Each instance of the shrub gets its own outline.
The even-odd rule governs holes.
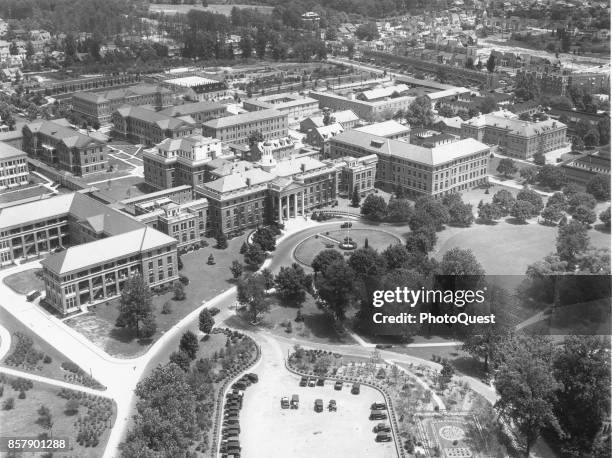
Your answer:
[[[26,397],[26,392],[22,390],[22,392],[21,390],[18,396],[19,399],[25,399]]]
[[[14,398],[11,397],[11,398],[6,399],[4,403],[3,404],[3,410],[12,410],[14,407]]]
[[[172,305],[170,301],[166,301],[163,305],[161,313],[164,314],[171,314],[173,310],[172,309]]]
[[[43,359],[43,362],[46,364],[50,364],[52,362],[52,358],[48,355],[45,355]]]

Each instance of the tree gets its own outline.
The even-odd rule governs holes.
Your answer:
[[[405,116],[411,127],[428,127],[433,124],[434,116],[432,110],[430,99],[426,96],[419,96],[412,102],[406,111]]]
[[[406,248],[409,253],[417,255],[417,257],[425,257],[435,246],[437,239],[435,228],[432,226],[424,226],[410,232],[406,236]]]
[[[442,368],[438,379],[440,387],[443,391],[447,387],[450,382],[455,371],[451,363],[445,358],[442,363]]]
[[[253,269],[258,269],[264,262],[266,258],[266,254],[263,250],[260,245],[256,243],[252,243],[247,251],[244,256],[244,263]]]
[[[248,249],[248,244],[245,240],[241,246],[239,253],[240,254],[245,254]]]
[[[239,279],[237,287],[237,295],[238,301],[248,307],[253,322],[257,322],[260,316],[261,315],[269,310],[269,305],[265,299],[265,288],[263,276],[255,274],[250,276],[245,279]]]
[[[542,429],[549,426],[559,430],[558,420],[554,412],[554,408],[556,400],[556,392],[559,386],[553,375],[552,358],[553,349],[551,344],[546,340],[538,336],[534,337],[520,336],[510,340],[504,347],[504,357],[496,377],[496,388],[500,396],[495,406],[506,416],[510,418],[524,442],[525,456],[529,457],[531,447],[539,436]]]
[[[265,290],[267,290],[271,289],[274,285],[274,277],[270,269],[266,268],[260,271]]]
[[[456,203],[449,208],[450,222],[452,224],[463,227],[469,227],[473,223],[474,219],[472,205],[467,203]]]
[[[276,240],[275,235],[270,228],[266,227],[259,227],[254,233],[252,239],[253,243],[257,244],[265,251],[274,251],[276,247]]]
[[[557,253],[562,260],[572,264],[576,261],[576,257],[580,254],[586,251],[588,247],[589,239],[586,225],[576,220],[571,220],[568,224],[559,227],[559,229],[556,244]]]
[[[451,117],[455,116],[455,113],[451,107],[447,105],[443,105],[443,106],[437,108],[438,114],[439,116],[444,117]]]
[[[281,267],[281,268],[275,279],[275,285],[278,296],[283,300],[293,303],[296,305],[301,306],[305,300],[306,296],[306,290],[312,285],[312,278],[306,274],[303,268],[295,262],[289,267]]]
[[[41,405],[37,412],[39,416],[36,422],[38,424],[44,429],[49,430],[52,428],[53,424],[52,415],[48,407],[44,405]]]
[[[13,40],[9,46],[9,52],[11,55],[15,55],[19,54],[19,50],[16,43]]]
[[[532,121],[532,117],[531,116],[528,112],[524,112],[519,115],[519,120],[531,122],[529,121]]]
[[[387,207],[387,213],[386,220],[390,222],[404,222],[409,221],[412,214],[412,207],[409,200],[401,198],[391,198]]]
[[[349,265],[357,276],[363,278],[367,276],[380,277],[386,272],[386,262],[384,257],[379,254],[376,250],[368,247],[356,249],[349,258]]]
[[[354,293],[355,274],[351,267],[343,260],[333,262],[328,266],[323,274],[317,277],[315,283],[319,296],[328,304],[336,319],[343,320],[347,309],[351,303]]]
[[[606,145],[610,143],[610,121],[609,116],[605,118],[600,120],[597,125],[598,128],[600,144],[602,145]]]
[[[584,205],[579,205],[581,206],[576,207],[571,214],[572,218],[588,226],[595,222],[597,218],[597,216],[594,210]]]
[[[575,210],[578,206],[584,206],[589,208],[594,209],[596,205],[596,200],[591,194],[582,192],[577,192],[570,196],[567,200],[568,211],[571,215]]]
[[[173,291],[173,299],[179,301],[184,300],[186,296],[186,295],[184,291],[183,283],[179,281],[174,282]]]
[[[541,152],[535,152],[533,156],[534,163],[537,165],[545,165],[546,161],[546,159],[545,155]]]
[[[73,398],[70,398],[66,403],[64,412],[68,415],[74,415],[78,413],[79,407],[80,405],[78,400]]]
[[[583,151],[585,147],[584,141],[583,141],[581,137],[577,136],[575,136],[572,140],[572,151]]]
[[[488,72],[490,73],[494,72],[496,64],[496,60],[494,55],[492,54],[491,53],[486,63],[486,67]]]
[[[319,252],[314,258],[311,264],[311,266],[316,275],[318,273],[323,273],[327,268],[331,264],[336,261],[341,261],[344,259],[341,253],[334,249],[327,249]]]
[[[533,208],[532,216],[535,216],[541,212],[544,206],[542,198],[537,192],[529,189],[523,189],[517,193],[516,198],[517,201],[526,201],[532,204]]]
[[[600,141],[599,133],[598,129],[592,128],[584,135],[583,140],[585,145],[588,146],[595,146],[599,145]]]
[[[430,226],[434,227],[436,231],[441,231],[450,220],[450,215],[447,207],[441,202],[430,196],[422,196],[415,201],[414,212],[409,224],[412,230],[415,230],[423,226]]]
[[[403,245],[399,244],[394,244],[389,246],[381,253],[384,258],[387,266],[389,270],[395,269],[404,268],[410,258],[410,255],[408,251]]]
[[[509,215],[510,211],[514,205],[515,201],[516,201],[513,195],[508,190],[502,189],[494,194],[492,200],[493,203],[499,205],[503,212],[502,216]]]
[[[451,276],[463,276],[480,277],[484,276],[485,272],[482,266],[478,261],[471,250],[468,249],[452,248],[444,254],[439,266],[438,272],[440,275]]]
[[[361,214],[367,219],[373,221],[381,221],[385,218],[387,210],[387,205],[385,201],[382,197],[375,194],[369,194],[364,201],[361,207]]]
[[[120,312],[117,321],[117,326],[125,326],[136,331],[136,336],[140,338],[140,328],[145,319],[152,317],[151,302],[151,295],[150,290],[141,275],[137,274],[128,278],[121,293],[120,306]]]
[[[140,336],[146,339],[150,338],[155,334],[157,330],[157,326],[154,315],[151,313],[144,318],[141,325],[140,330]]]
[[[552,205],[547,207],[542,211],[541,215],[545,223],[551,225],[556,225],[561,218],[563,214],[562,209],[556,205]]]
[[[170,362],[175,364],[179,367],[186,372],[189,370],[192,358],[185,352],[181,350],[175,351],[170,354],[169,358]]]
[[[230,270],[234,279],[238,278],[242,275],[243,271],[243,266],[239,261],[235,260],[233,260],[231,266],[230,265]]]
[[[360,194],[357,187],[354,187],[351,198],[351,205],[356,208],[359,207],[360,201],[361,199]]]
[[[228,247],[228,243],[226,235],[222,232],[221,231],[217,234],[216,239],[216,247],[219,249],[225,249]]]
[[[214,326],[215,322],[214,318],[210,312],[208,308],[203,308],[199,315],[199,330],[204,333],[209,334]]]
[[[609,206],[608,208],[600,213],[599,217],[602,222],[606,228],[610,229],[611,223],[611,207]]]
[[[244,58],[250,58],[252,54],[253,48],[253,41],[249,32],[245,31],[241,35],[239,46],[241,50],[242,56]]]
[[[563,31],[563,32],[561,36],[561,50],[565,53],[569,52],[571,47],[571,39],[570,35],[568,31]]]
[[[488,204],[483,204],[478,213],[478,217],[482,222],[486,224],[490,224],[504,216],[504,211],[500,205],[493,203],[486,203]]]
[[[566,197],[562,192],[555,192],[547,201],[546,206],[556,206],[560,208],[560,209],[564,211],[565,210],[567,206],[567,202]]]
[[[26,58],[29,59],[34,56],[35,52],[34,47],[31,41],[28,41],[26,44]]]
[[[610,188],[610,179],[609,175],[597,174],[587,182],[586,187],[586,192],[592,195],[599,201],[605,201],[610,200],[611,191]]]
[[[486,114],[490,113],[494,111],[498,108],[496,99],[491,96],[487,96],[480,102],[479,107],[480,111],[484,114]]]
[[[508,158],[504,158],[500,160],[500,161],[496,169],[497,172],[503,174],[504,178],[508,178],[516,173],[518,170],[513,159]]]
[[[538,171],[534,168],[529,167],[527,168],[522,168],[519,173],[522,179],[523,178],[526,184],[534,184],[536,181],[538,175]]]
[[[358,39],[362,40],[371,41],[379,38],[380,36],[377,26],[375,22],[368,22],[359,25],[355,31],[355,35]]]
[[[601,427],[602,423],[609,414],[610,396],[610,362],[608,350],[604,340],[596,336],[582,336],[573,335],[566,336],[560,349],[556,352],[553,365],[554,375],[560,385],[557,391],[557,399],[555,409],[561,428],[566,434],[566,443],[563,448],[568,450],[567,456],[592,456],[592,450]]]
[[[519,222],[524,224],[528,219],[532,217],[535,211],[534,207],[530,202],[522,200],[517,200],[511,210],[510,215],[516,219]]]
[[[195,360],[199,347],[197,336],[193,332],[188,330],[182,336],[180,340],[179,346],[179,350],[184,352],[188,355],[191,360]]]

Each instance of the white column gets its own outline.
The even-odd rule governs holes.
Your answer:
[[[282,223],[282,197],[283,196],[279,195],[278,202],[278,219],[279,223]]]
[[[297,197],[297,194],[293,194],[292,196],[293,196],[294,216],[295,219],[298,215]]]
[[[302,192],[302,215],[305,215],[305,189],[303,189]]]

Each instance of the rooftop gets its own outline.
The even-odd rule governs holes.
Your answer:
[[[257,168],[252,168],[239,173],[230,174],[216,180],[203,184],[201,188],[207,188],[219,193],[224,193],[233,191],[248,187],[249,185],[253,186],[259,184],[266,183],[273,180],[276,176]]]
[[[85,147],[91,144],[102,145],[103,143],[97,139],[79,132],[70,127],[66,127],[69,123],[64,119],[49,120],[49,121],[40,119],[26,125],[27,128],[33,133],[40,133],[61,141],[68,147]]]
[[[287,116],[274,109],[267,109],[265,110],[253,111],[215,119],[203,123],[203,126],[214,129],[223,128],[246,123],[259,121],[278,117]]]
[[[220,103],[210,102],[197,102],[193,103],[188,103],[180,105],[170,107],[160,111],[158,113],[165,115],[174,117],[179,116],[186,115],[190,115],[201,112],[221,110],[222,109],[226,109],[226,106]]]
[[[73,95],[75,97],[97,103],[101,103],[107,101],[111,101],[122,100],[134,96],[146,95],[158,93],[168,93],[172,92],[165,88],[161,88],[154,85],[142,84],[125,88],[115,89],[107,91],[97,92],[78,92]]]
[[[142,107],[125,105],[117,109],[117,112],[123,117],[128,117],[144,121],[153,124],[155,124],[162,129],[168,129],[177,128],[187,124],[195,124],[195,121],[190,116],[183,116],[180,118],[176,118],[151,110]]]
[[[384,156],[390,156],[399,158],[432,166],[444,164],[481,151],[489,151],[488,146],[471,138],[465,139],[455,142],[430,148],[426,148],[398,140],[389,139],[354,130],[349,130],[334,137],[333,141],[337,141],[347,143],[362,148],[368,152]]]
[[[518,135],[530,137],[541,134],[552,129],[566,128],[566,125],[553,119],[549,119],[537,122],[524,121],[517,118],[507,118],[503,116],[499,116],[494,114],[486,114],[471,119],[465,122],[466,125],[477,126],[489,126],[507,130]]]
[[[27,156],[27,154],[23,151],[13,147],[6,143],[0,142],[0,160],[3,160],[19,156]]]
[[[219,81],[210,78],[206,78],[199,76],[187,76],[183,77],[165,80],[165,84],[166,83],[183,87],[192,87],[201,85],[205,85],[219,83]]]
[[[384,137],[397,135],[402,134],[406,134],[410,132],[410,126],[402,124],[394,120],[383,121],[383,122],[376,123],[353,129],[358,131]]]

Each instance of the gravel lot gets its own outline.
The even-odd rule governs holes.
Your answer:
[[[281,363],[262,362],[256,370],[260,381],[246,390],[240,421],[242,428],[240,438],[243,457],[285,457],[300,458],[323,457],[354,458],[358,457],[379,458],[388,458],[397,456],[393,442],[377,443],[372,429],[377,422],[368,420],[371,403],[384,401],[382,395],[374,389],[362,386],[360,395],[351,395],[349,383],[340,391],[334,391],[332,382],[327,381],[325,387],[300,387],[298,377],[285,370]],[[281,409],[280,404],[281,397],[286,396],[290,398],[294,393],[300,396],[300,405],[298,410]],[[325,408],[321,413],[314,412],[314,401],[319,398],[323,400]],[[330,412],[326,409],[330,399],[335,399],[338,407],[337,412]]]

